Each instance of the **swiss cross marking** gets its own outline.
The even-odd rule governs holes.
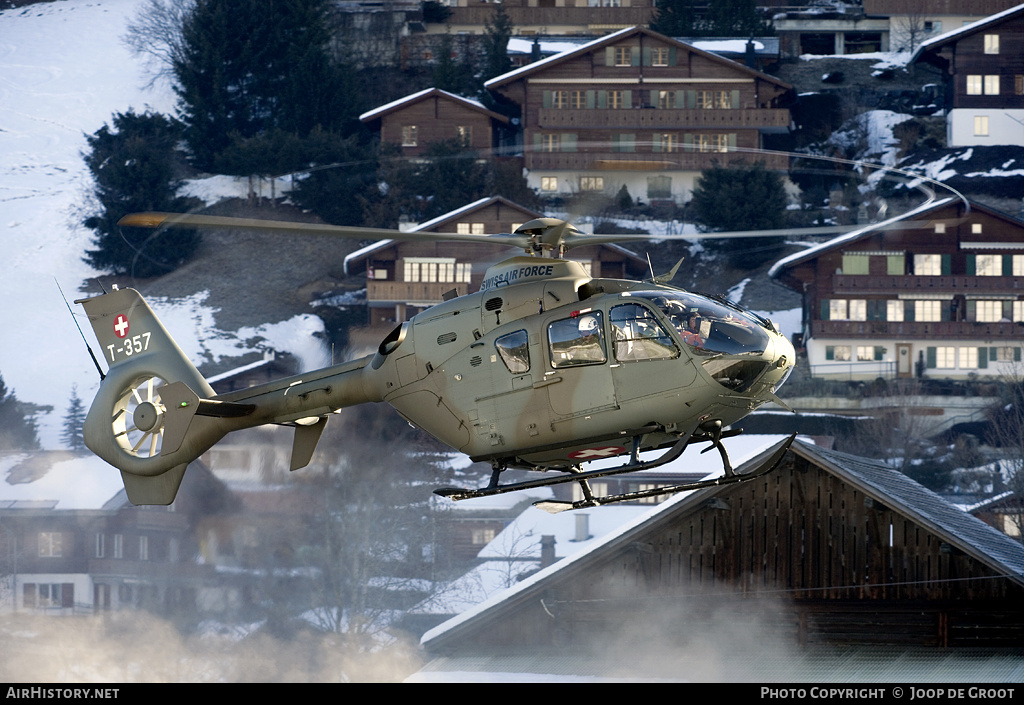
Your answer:
[[[120,338],[124,338],[127,334],[129,327],[129,323],[126,317],[122,314],[118,314],[115,320],[114,327],[115,334]]]
[[[591,448],[574,452],[569,454],[570,458],[582,460],[590,460],[599,458],[603,458],[615,456],[625,452],[625,448],[614,446],[607,447]]]

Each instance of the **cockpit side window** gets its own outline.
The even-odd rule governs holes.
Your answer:
[[[495,342],[495,346],[502,360],[509,371],[514,374],[522,374],[530,371],[530,364],[528,346],[528,334],[524,329],[500,337]]]
[[[615,356],[618,361],[633,361],[676,358],[679,352],[670,335],[658,321],[652,311],[644,306],[634,303],[614,306],[610,312],[611,329],[613,335]]]
[[[548,336],[550,360],[552,368],[560,368],[583,365],[602,364],[607,360],[603,331],[603,317],[601,312],[589,311],[579,315],[553,322],[548,327]]]

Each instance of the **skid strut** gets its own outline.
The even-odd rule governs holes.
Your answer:
[[[686,491],[746,481],[770,472],[778,466],[795,437],[795,433],[779,445],[768,459],[753,471],[742,474],[735,473],[721,438],[739,432],[723,433],[719,424],[716,428],[703,429],[698,433],[686,433],[667,451],[655,460],[644,462],[639,461],[638,452],[639,442],[636,438],[629,462],[624,465],[613,468],[585,471],[576,466],[557,476],[501,485],[496,481],[501,470],[495,469],[488,487],[479,489],[446,487],[435,490],[435,494],[457,501],[574,482],[580,485],[583,499],[575,502],[545,500],[533,503],[539,508],[552,513],[650,497],[673,494]],[[709,441],[713,444],[702,453],[716,447],[723,461],[724,476],[695,482],[599,497],[593,495],[588,481],[593,479],[652,469],[669,463],[680,457],[692,440]]]

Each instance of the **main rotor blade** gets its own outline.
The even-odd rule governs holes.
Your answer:
[[[411,231],[407,232],[390,229],[294,222],[197,214],[185,214],[149,212],[126,215],[117,222],[119,226],[157,228],[208,228],[323,235],[362,240],[432,241],[444,240],[472,242],[486,242],[522,248],[530,247],[530,237],[522,235],[505,233],[481,235]]]

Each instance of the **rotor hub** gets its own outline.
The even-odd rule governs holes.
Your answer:
[[[153,430],[160,422],[162,415],[160,408],[151,402],[145,401],[136,408],[133,415],[134,424],[140,431],[147,432]]]

